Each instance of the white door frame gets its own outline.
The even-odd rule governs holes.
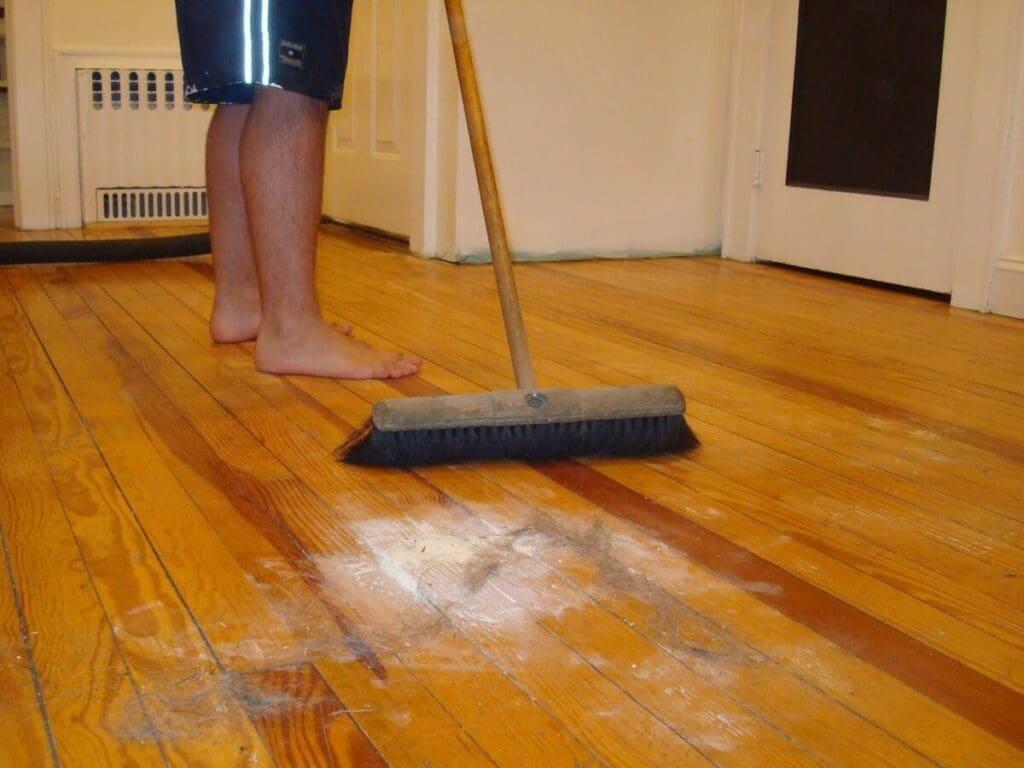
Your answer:
[[[397,126],[402,164],[408,163],[408,172],[402,174],[408,186],[406,224],[411,250],[425,255],[447,257],[454,253],[457,150],[458,86],[443,0],[400,0],[403,5],[402,35],[415,34],[415,40],[405,39],[405,54],[414,57],[410,72],[401,72],[402,108],[398,111],[401,124]],[[359,80],[373,80],[374,64],[361,60],[352,63],[346,93],[346,108],[333,120],[329,129],[328,162],[345,162],[344,153],[356,154],[360,163],[389,162],[391,158],[379,158],[375,149],[364,145],[373,122],[372,114],[358,114],[366,105],[360,103]],[[331,183],[346,183],[344,170],[337,171],[328,164],[324,199],[329,199],[333,191]],[[339,208],[352,207],[352,199],[345,200],[345,194],[358,195],[360,190],[354,189],[325,205],[330,215],[336,215]],[[344,132],[348,147],[342,150],[334,145],[338,132]],[[351,56],[376,56],[378,52],[356,51],[354,47]],[[359,65],[368,67],[368,71],[358,72]]]
[[[6,4],[10,113],[12,144],[12,183],[17,227],[29,229],[53,228],[56,222],[58,162],[53,151],[53,122],[50,118],[49,92],[50,72],[47,5],[46,0],[39,0],[34,3],[19,2]]]
[[[966,4],[976,21],[976,32],[972,55],[972,98],[964,108],[970,110],[970,129],[964,139],[964,184],[958,224],[959,235],[951,300],[955,306],[986,311],[989,307],[993,279],[1005,228],[1011,184],[1013,94],[1024,57],[1021,29],[1024,16],[1019,0],[949,0],[949,4]],[[763,146],[767,76],[771,42],[769,31],[775,0],[733,0],[739,3],[733,61],[733,77],[728,129],[729,139],[723,207],[723,257],[744,261],[757,261],[758,190],[754,183],[756,156]]]
[[[409,246],[413,252],[433,257],[450,258],[454,256],[456,240],[457,126],[460,118],[458,83],[443,0],[425,0],[426,39],[421,101],[422,109],[412,116],[416,150],[413,155],[412,192],[413,212]]]

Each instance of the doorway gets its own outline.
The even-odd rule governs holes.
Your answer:
[[[348,69],[341,110],[331,116],[327,147],[324,204],[324,213],[333,220],[407,238],[413,230],[413,189],[416,155],[413,146],[413,116],[417,109],[414,79],[422,76],[422,53],[424,30],[420,11],[404,0],[369,0],[354,5]]]
[[[963,0],[831,0],[744,0],[743,27],[738,44],[736,109],[733,130],[733,166],[726,203],[726,256],[785,264],[946,294],[954,293],[965,215],[977,174],[971,168],[969,138],[978,128],[973,114],[982,28],[977,4]],[[877,45],[877,59],[852,70],[869,89],[862,110],[874,103],[882,124],[858,137],[855,130],[829,138],[821,114],[807,109],[807,94],[839,98],[827,88],[828,71],[815,82],[814,66],[798,56],[817,46],[837,66],[826,38],[813,39],[808,9],[819,11],[825,6],[833,13],[867,16],[873,27],[863,34],[890,38]],[[888,134],[910,134],[921,150],[904,169],[892,169],[892,163],[910,159],[876,144]],[[915,67],[918,73],[917,96],[927,96],[916,109],[892,109],[891,102],[904,98],[912,101],[905,78]],[[901,26],[908,35],[903,56],[883,49],[894,41]],[[928,12],[928,24],[903,13],[911,6],[920,14]],[[881,69],[862,77],[855,69],[872,64]],[[841,109],[832,113],[833,128],[843,129]],[[744,163],[754,150],[753,184]],[[915,58],[914,65],[898,66],[906,58]],[[864,173],[873,160],[876,173]],[[887,54],[891,71],[883,69]]]

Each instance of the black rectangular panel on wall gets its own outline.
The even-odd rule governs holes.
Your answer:
[[[801,0],[787,175],[787,185],[925,199],[930,195],[946,17],[946,0]]]

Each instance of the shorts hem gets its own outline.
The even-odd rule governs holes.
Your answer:
[[[331,111],[341,109],[341,101],[340,97],[325,96],[321,94],[312,93],[283,83],[272,82],[267,85],[250,83],[243,81],[237,81],[219,85],[193,89],[184,95],[186,102],[197,104],[226,105],[242,105],[251,103],[256,87],[269,87],[287,91],[309,97],[325,103]]]

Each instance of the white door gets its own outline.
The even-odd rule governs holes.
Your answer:
[[[953,288],[959,229],[958,214],[962,201],[965,177],[965,136],[969,133],[972,79],[977,31],[976,0],[948,0],[931,189],[927,200],[787,186],[787,176],[800,0],[770,0],[763,20],[767,33],[761,94],[763,101],[759,143],[760,159],[755,159],[755,190],[750,212],[750,255],[759,260],[777,262],[945,293]]]
[[[408,237],[412,229],[413,178],[412,143],[414,96],[413,78],[418,77],[417,53],[423,50],[424,33],[419,5],[408,0],[358,0],[354,4],[350,57],[342,109],[332,115],[328,131],[325,180],[324,211],[330,218]]]

